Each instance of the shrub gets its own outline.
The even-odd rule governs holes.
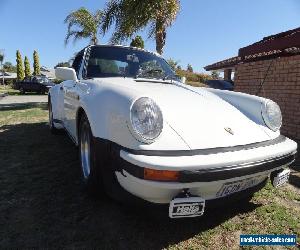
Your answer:
[[[187,83],[203,83],[207,80],[211,79],[212,77],[210,75],[202,73],[195,73],[184,70],[177,69],[176,72],[176,74],[182,77],[186,77]]]

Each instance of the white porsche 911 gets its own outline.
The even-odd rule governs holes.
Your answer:
[[[237,196],[249,196],[264,186],[269,176],[275,188],[287,182],[289,175],[288,165],[292,163],[295,157],[297,146],[295,142],[280,134],[282,119],[280,108],[274,101],[241,93],[204,88],[197,88],[186,85],[175,74],[163,58],[154,53],[132,47],[104,46],[89,46],[78,53],[74,60],[72,68],[56,68],[56,76],[64,81],[49,90],[49,120],[50,128],[53,133],[64,128],[77,146],[78,144],[83,180],[90,190],[102,190],[115,199],[123,201],[127,200],[144,200],[152,203],[169,204],[169,214],[170,218],[201,216],[204,212],[206,203],[223,200]]]

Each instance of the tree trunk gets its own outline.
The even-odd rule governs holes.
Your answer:
[[[156,21],[156,49],[157,53],[161,54],[163,53],[163,49],[165,45],[166,39],[166,30],[162,23],[160,21]]]
[[[97,45],[98,43],[97,35],[95,34],[93,34],[91,41],[92,45]]]

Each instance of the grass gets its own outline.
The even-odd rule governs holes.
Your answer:
[[[39,248],[98,249],[239,249],[239,235],[255,233],[286,234],[298,234],[298,243],[300,228],[300,173],[294,172],[291,179],[293,185],[287,185],[279,189],[273,189],[269,182],[265,188],[255,194],[250,202],[238,202],[231,206],[207,210],[205,216],[193,219],[168,220],[166,208],[147,208],[129,209],[110,200],[104,196],[97,199],[88,196],[82,187],[80,179],[81,175],[76,149],[65,134],[55,136],[50,134],[47,124],[47,109],[46,104],[33,104],[14,107],[10,107],[0,111],[0,214],[0,248]]]
[[[14,95],[20,95],[20,91],[18,90],[13,89],[10,85],[0,85],[0,96],[1,94]]]
[[[39,93],[33,92],[26,92],[26,94],[21,94],[19,90],[14,89],[9,85],[0,85],[0,97],[2,93],[3,94],[8,95],[10,96],[25,95],[40,95]]]

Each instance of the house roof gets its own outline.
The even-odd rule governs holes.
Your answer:
[[[55,73],[55,69],[50,69],[44,66],[41,66],[40,70],[40,74],[44,76],[45,76],[50,79],[54,79],[56,78]]]
[[[297,54],[300,54],[300,27],[295,29],[294,29],[283,32],[273,35],[265,37],[261,40],[248,46],[239,49],[238,56],[208,65],[203,68],[206,70],[215,70],[233,67],[239,63],[250,61],[263,60],[274,58],[281,56],[289,56]]]
[[[9,72],[4,72],[4,80],[5,79],[16,79],[17,77],[17,73]],[[3,78],[3,74],[1,71],[0,73],[0,79],[2,79]]]

